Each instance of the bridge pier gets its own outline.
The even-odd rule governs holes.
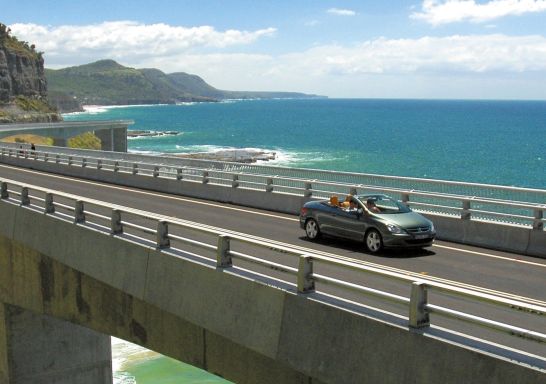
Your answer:
[[[112,384],[111,345],[110,337],[80,326],[45,315],[40,315],[18,307],[0,303],[0,383],[11,384],[49,383],[62,384],[78,383],[87,384]]]
[[[106,151],[127,152],[127,127],[123,128],[109,129],[103,129],[94,131],[95,135],[101,140],[101,150]]]
[[[53,140],[53,146],[66,147],[68,146],[67,141],[67,139],[63,138],[54,137]]]

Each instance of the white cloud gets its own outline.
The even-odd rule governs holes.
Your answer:
[[[515,89],[525,98],[525,89],[533,90],[532,97],[546,98],[546,37],[538,35],[512,36],[497,34],[395,39],[380,38],[349,45],[334,44],[314,46],[305,50],[273,55],[253,52],[246,46],[243,52],[236,52],[237,48],[274,33],[273,28],[250,32],[242,31],[217,31],[211,27],[181,28],[158,24],[153,27],[130,22],[113,22],[92,26],[77,27],[71,26],[54,28],[28,24],[19,24],[11,27],[17,37],[35,44],[43,52],[47,68],[58,68],[88,63],[100,59],[114,59],[127,66],[139,68],[157,68],[167,73],[182,71],[199,75],[212,85],[221,89],[244,90],[278,90],[311,92],[336,96],[367,97],[420,97],[417,90],[427,90],[423,97],[474,97],[478,95],[485,97],[497,97],[489,88],[508,95]],[[524,78],[526,82],[517,83]]]
[[[352,10],[347,9],[331,8],[327,10],[327,14],[328,13],[341,16],[355,16],[356,14],[356,12]]]
[[[529,71],[546,71],[546,38],[541,36],[512,37],[500,34],[474,36],[426,37],[415,39],[389,39],[381,38],[364,42],[353,46],[332,45],[315,47],[305,52],[285,56],[293,66],[304,67],[309,72],[329,73],[339,75],[370,74],[452,73],[477,73],[496,72],[515,73]]]
[[[163,23],[153,24],[142,24],[130,21],[117,21],[83,26],[74,26],[68,25],[55,27],[43,26],[32,24],[14,24],[10,26],[13,34],[22,40],[34,42],[39,50],[45,51],[48,58],[57,58],[78,56],[89,57],[132,58],[152,55],[169,56],[194,49],[205,48],[221,49],[231,46],[251,44],[263,36],[270,36],[276,32],[276,28],[267,28],[249,32],[237,30],[216,31],[212,26],[187,27],[171,26]]]
[[[546,11],[546,0],[494,0],[484,3],[478,3],[474,0],[448,0],[444,1],[432,0],[424,0],[422,3],[422,12],[415,12],[411,14],[411,18],[422,20],[435,26],[443,24],[466,21],[477,22],[484,22],[512,15],[521,15],[527,13],[539,12]]]

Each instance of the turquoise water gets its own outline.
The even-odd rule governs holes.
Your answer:
[[[308,99],[304,100],[261,100],[179,105],[146,106],[106,109],[100,112],[71,115],[65,119],[132,119],[136,122],[130,129],[160,130],[176,130],[184,133],[176,136],[133,139],[129,141],[129,150],[162,153],[209,151],[224,148],[257,148],[276,151],[280,158],[275,162],[280,165],[476,182],[539,188],[546,188],[546,101],[471,101]]]
[[[279,165],[465,181],[546,189],[546,101],[441,101],[419,100],[260,100],[178,105],[144,106],[116,108],[93,108],[87,113],[67,115],[65,120],[114,119],[131,119],[136,121],[131,130],[180,131],[181,135],[130,139],[128,148],[132,151],[159,153],[198,152],[229,148],[258,148],[277,152],[278,159],[273,162]],[[117,384],[228,383],[223,379],[127,343],[114,339],[114,365]]]

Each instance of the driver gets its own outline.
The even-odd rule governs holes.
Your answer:
[[[379,208],[376,205],[374,200],[372,199],[367,199],[366,204],[367,209],[371,212],[375,213],[379,213],[381,212]]]

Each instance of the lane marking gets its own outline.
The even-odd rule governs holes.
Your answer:
[[[149,192],[127,187],[117,186],[102,183],[83,180],[71,177],[52,174],[45,172],[35,171],[17,167],[4,165],[0,164],[0,167],[6,168],[53,178],[69,180],[80,183],[118,190],[127,191],[134,193],[151,196],[159,196],[166,199],[188,202],[201,205],[257,215],[295,222],[299,222],[299,218],[286,217],[275,214],[264,213],[241,208],[230,207],[214,203],[210,203],[197,200],[168,195],[161,192]],[[495,255],[487,253],[468,250],[466,249],[434,244],[432,246],[481,256],[518,263],[546,268],[546,264],[516,259],[509,257]]]
[[[162,192],[149,192],[127,187],[116,186],[108,184],[83,180],[75,178],[36,171],[9,166],[4,165],[0,165],[0,167],[8,168],[39,175],[49,177],[68,180],[85,184],[93,185],[117,190],[127,191],[144,195],[155,196],[160,196],[167,199],[182,201],[202,205],[220,208],[247,213],[257,214],[258,215],[272,217],[285,220],[298,222],[300,219],[280,216],[276,214],[271,214],[253,211],[246,209],[230,207],[191,199],[168,195]]]
[[[546,264],[522,260],[515,258],[508,257],[495,255],[481,252],[468,250],[459,248],[452,247],[443,245],[433,244],[434,247],[458,251],[461,252],[473,254],[486,257],[515,262],[530,265],[546,268]]]

